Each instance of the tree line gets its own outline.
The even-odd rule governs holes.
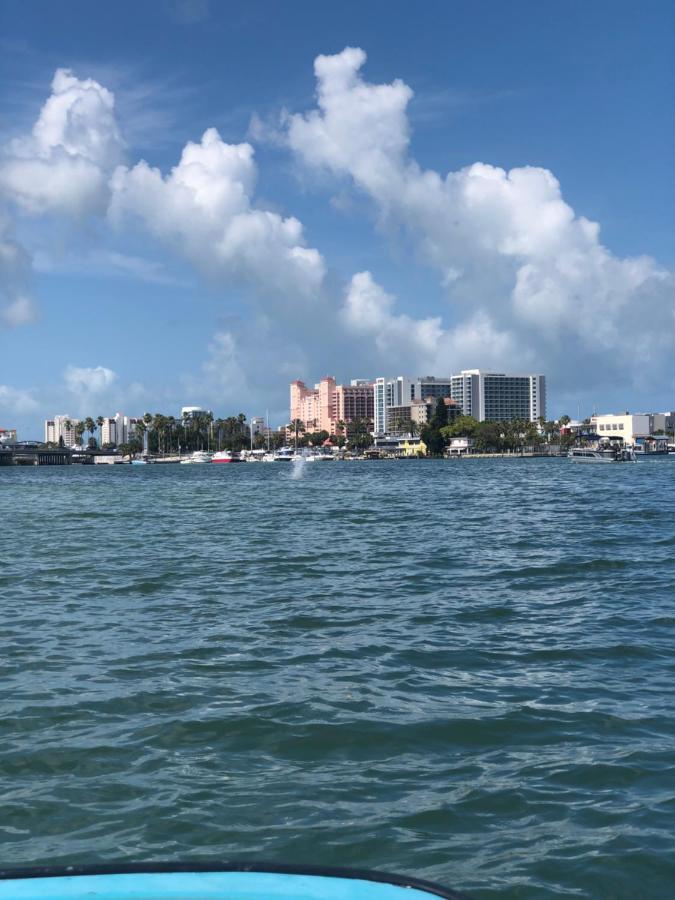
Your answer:
[[[545,444],[554,443],[564,445],[573,442],[572,436],[560,436],[560,426],[570,421],[569,416],[563,416],[558,423],[546,420],[541,416],[537,422],[521,419],[515,419],[500,421],[479,421],[470,415],[459,415],[449,420],[448,409],[442,398],[439,397],[430,420],[420,429],[420,436],[430,455],[441,455],[454,437],[464,437],[472,439],[473,449],[479,452],[514,452],[526,447],[540,447]]]
[[[126,455],[140,454],[147,447],[147,451],[154,455],[171,455],[199,450],[229,450],[238,451],[251,446],[251,430],[244,413],[224,418],[214,418],[213,413],[193,413],[180,417],[147,412],[129,427],[126,441],[117,443],[112,442],[102,443],[102,430],[105,419],[101,416],[96,418],[86,417],[77,421],[67,420],[64,424],[66,429],[74,431],[77,443],[82,445],[84,435],[89,434],[86,446],[92,449],[118,449]],[[284,442],[284,435],[276,433],[266,434],[253,434],[253,447],[275,449]],[[63,444],[63,437],[58,443]]]

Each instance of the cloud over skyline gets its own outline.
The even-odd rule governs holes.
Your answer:
[[[316,58],[317,108],[288,117],[288,144],[306,167],[329,170],[335,176],[346,177],[373,201],[383,230],[402,230],[421,259],[435,270],[463,329],[479,316],[487,339],[475,364],[493,366],[495,344],[513,348],[505,362],[514,367],[527,356],[538,369],[552,374],[560,385],[575,389],[596,370],[595,382],[637,379],[646,366],[673,384],[670,341],[675,325],[675,278],[649,257],[618,259],[600,243],[598,224],[576,214],[563,198],[560,184],[551,172],[539,167],[501,168],[479,162],[445,175],[421,167],[409,152],[411,132],[407,109],[414,92],[399,79],[387,84],[370,84],[360,75],[367,56],[361,48],[347,48],[339,54]]]
[[[50,92],[29,132],[8,142],[0,158],[0,199],[6,211],[0,219],[0,316],[6,327],[30,326],[39,317],[31,286],[32,254],[42,260],[37,268],[46,275],[59,269],[43,250],[30,246],[30,223],[49,220],[66,246],[75,228],[92,230],[88,265],[160,285],[181,285],[163,270],[164,261],[177,259],[190,266],[219,303],[229,324],[214,323],[199,365],[175,374],[162,397],[176,398],[186,390],[210,403],[225,402],[260,407],[271,393],[277,403],[292,376],[313,380],[339,367],[342,377],[423,372],[445,374],[467,367],[542,371],[568,397],[583,390],[659,382],[675,388],[670,346],[675,327],[675,278],[648,256],[618,257],[601,243],[599,225],[571,209],[553,172],[540,166],[501,167],[479,161],[445,173],[420,165],[413,152],[414,137],[408,111],[414,92],[401,78],[373,84],[362,75],[367,53],[358,46],[315,59],[316,105],[281,117],[283,131],[275,133],[275,154],[291,156],[303,174],[303,190],[365,198],[373,211],[382,255],[352,270],[335,264],[292,208],[284,212],[259,194],[260,165],[252,142],[228,143],[215,127],[207,127],[196,141],[187,139],[169,167],[134,158],[115,110],[115,95],[103,84],[60,67],[54,74]],[[136,403],[144,396],[131,357],[121,375],[105,365],[67,366],[63,375],[64,403]],[[432,271],[438,293],[424,305],[392,283],[385,259],[393,237],[412,267]],[[5,406],[28,413],[35,392],[4,386]],[[361,204],[333,203],[326,202],[341,229]],[[265,129],[252,129],[251,136],[265,139]]]

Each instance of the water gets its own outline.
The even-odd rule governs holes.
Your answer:
[[[11,865],[151,859],[244,858],[384,868],[439,880],[484,897],[669,897],[675,880],[675,458],[618,466],[581,466],[562,460],[427,461],[315,464],[294,481],[290,465],[0,469],[0,578],[3,614],[0,623],[0,860]]]

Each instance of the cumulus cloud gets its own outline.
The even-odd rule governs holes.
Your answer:
[[[344,305],[341,311],[342,319],[347,328],[358,334],[368,335],[373,339],[378,350],[393,360],[399,360],[402,352],[409,365],[417,359],[419,365],[428,364],[429,360],[436,357],[443,332],[440,318],[414,319],[405,314],[395,314],[394,309],[394,298],[375,282],[369,270],[353,275],[347,290]]]
[[[317,83],[317,108],[288,118],[288,141],[296,156],[307,166],[345,176],[375,203],[381,226],[404,231],[425,261],[436,269],[461,321],[459,329],[489,339],[479,350],[475,364],[488,365],[511,347],[513,365],[519,364],[525,353],[561,383],[580,382],[593,370],[595,379],[638,376],[648,367],[671,373],[669,339],[675,325],[675,278],[647,257],[619,259],[600,243],[599,225],[575,213],[562,197],[560,184],[549,170],[526,166],[507,170],[480,162],[446,175],[422,169],[410,154],[410,127],[407,108],[414,92],[399,79],[387,84],[369,84],[359,73],[367,57],[361,49],[349,48],[334,56],[318,56],[314,66]]]
[[[36,308],[29,291],[31,261],[28,253],[15,239],[8,216],[0,212],[0,318],[7,326],[15,327],[31,323],[36,318]]]
[[[58,69],[53,77],[51,94],[43,106],[30,135],[12,140],[0,162],[0,189],[26,212],[33,215],[48,213],[76,216],[105,212],[108,201],[108,180],[113,168],[123,160],[124,145],[114,114],[114,95],[93,79],[80,80],[68,69]]]
[[[22,414],[31,413],[38,409],[38,405],[31,391],[21,389],[17,389],[7,385],[0,385],[0,408],[3,412],[11,414]]]
[[[396,298],[384,290],[368,271],[355,274],[347,287],[340,317],[347,330],[357,335],[366,335],[372,339],[380,365],[394,364],[418,371],[431,371],[448,375],[457,369],[474,366],[477,360],[489,357],[493,365],[502,366],[513,358],[516,346],[512,333],[497,330],[489,316],[483,311],[476,312],[454,328],[443,327],[441,317],[416,318],[395,311]],[[530,354],[529,360],[521,358],[520,363],[533,362]]]
[[[77,395],[98,395],[107,391],[115,382],[118,376],[114,371],[103,366],[91,367],[79,367],[68,365],[64,373],[64,382],[69,391]]]
[[[284,218],[275,212],[254,207],[252,200],[257,172],[250,143],[226,144],[215,128],[205,131],[200,143],[189,142],[184,148],[179,162],[166,177],[143,161],[132,168],[119,167],[113,175],[110,219],[119,225],[131,216],[139,220],[151,233],[186,257],[211,279],[224,277],[268,291],[307,298],[316,294],[324,278],[324,261],[316,249],[307,248],[301,223],[294,217]]]

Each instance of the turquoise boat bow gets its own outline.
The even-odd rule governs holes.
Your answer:
[[[290,867],[242,863],[224,864],[138,864],[123,866],[107,866],[18,869],[0,869],[0,900],[76,900],[81,897],[96,900],[429,900],[435,896],[449,900],[469,900],[465,895],[426,881],[378,872],[314,867]]]

